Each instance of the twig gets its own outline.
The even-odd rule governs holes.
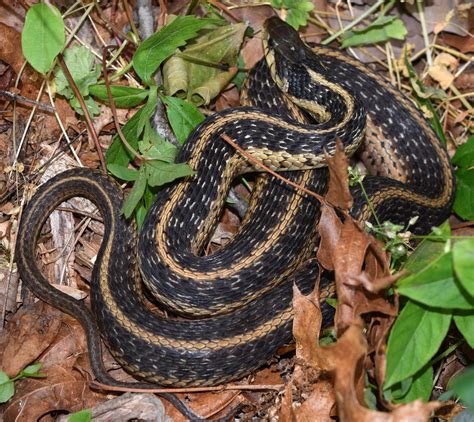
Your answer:
[[[115,104],[110,88],[110,84],[106,67],[106,56],[108,49],[114,47],[103,47],[102,62],[102,69],[109,103],[113,117],[114,124],[116,128],[117,133],[121,140],[128,150],[132,153],[134,157],[141,161],[145,159],[140,153],[133,148],[127,140],[122,131],[119,124]]]
[[[428,65],[431,66],[433,65],[432,55],[429,38],[428,39],[428,34],[424,12],[424,8],[421,0],[416,0],[417,7],[420,19],[421,27],[422,29],[422,33],[426,49],[426,56]]]
[[[291,186],[306,193],[307,194],[314,197],[322,204],[327,204],[326,200],[320,195],[304,187],[293,182],[274,171],[260,161],[256,159],[238,145],[226,134],[222,134],[221,138],[230,145],[237,151],[253,164],[256,165],[275,177],[281,180]]]
[[[214,6],[222,11],[230,17],[235,21],[237,22],[241,22],[241,19],[239,18],[230,11],[226,6],[215,0],[208,0],[208,3],[212,4]]]
[[[0,95],[14,101],[22,102],[28,104],[33,105],[41,109],[48,111],[54,112],[55,108],[47,104],[44,104],[40,102],[33,100],[11,92],[3,90],[0,90]]]
[[[64,60],[63,54],[58,54],[58,61],[65,75],[67,80],[75,95],[84,113],[85,120],[89,135],[91,136],[95,144],[102,169],[103,173],[106,174],[107,172],[104,155],[102,150],[94,127],[89,113],[87,107],[81,94],[75,83],[73,78]]]
[[[90,383],[90,387],[108,391],[118,391],[141,392],[147,392],[159,394],[168,393],[185,393],[208,392],[217,392],[234,390],[259,391],[273,390],[280,391],[285,387],[283,384],[267,385],[260,385],[262,384],[252,385],[247,384],[241,385],[227,385],[211,387],[195,387],[173,388],[136,388],[132,387],[128,388],[106,385],[95,381]]]
[[[80,159],[72,145],[70,139],[57,111],[55,109],[54,114],[56,119],[66,141],[70,146],[70,149],[72,154],[80,166],[82,166],[82,163]],[[47,91],[51,104],[55,104],[54,101],[51,91],[49,83],[47,85]]]
[[[358,24],[366,18],[375,11],[379,7],[383,4],[385,0],[379,0],[376,2],[372,6],[342,29],[336,32],[326,39],[321,42],[322,45],[326,45],[330,43],[336,39],[341,35],[352,28]]]

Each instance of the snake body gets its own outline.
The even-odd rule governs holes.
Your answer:
[[[285,171],[290,180],[321,194],[326,190],[325,152],[334,153],[336,139],[340,139],[348,155],[361,150],[360,156],[373,175],[364,179],[364,187],[380,219],[405,224],[416,215],[421,216],[413,230],[422,234],[449,216],[454,190],[454,179],[448,156],[430,125],[409,100],[381,77],[354,59],[336,50],[320,46],[310,48],[301,41],[296,31],[277,18],[270,18],[265,25],[265,58],[252,70],[243,96],[247,106],[214,114],[201,123],[190,135],[176,161],[190,163],[195,175],[161,191],[147,216],[138,241],[138,261],[134,228],[120,215],[121,191],[106,177],[85,169],[76,169],[61,174],[42,185],[24,210],[17,238],[17,263],[22,278],[35,295],[79,319],[88,334],[90,356],[100,380],[111,385],[100,364],[99,332],[116,359],[135,377],[157,384],[179,386],[213,385],[242,377],[265,363],[282,344],[291,340],[292,309],[291,301],[294,282],[305,294],[313,288],[318,272],[317,262],[312,258],[317,242],[316,230],[319,217],[319,205],[316,200],[269,176],[261,177],[256,184],[250,206],[240,230],[225,247],[209,256],[202,256],[202,250],[214,228],[230,186],[236,175],[257,170],[220,138],[224,133],[250,154],[274,170]],[[104,239],[94,268],[91,286],[91,312],[80,302],[54,289],[42,275],[35,261],[35,245],[48,214],[63,201],[74,196],[83,196],[96,203],[105,223]],[[356,187],[353,215],[361,219],[370,219],[369,207],[364,196]],[[150,292],[169,315],[149,309],[145,297]],[[322,283],[322,299],[331,293],[331,284]],[[324,321],[329,321],[330,309],[323,307]],[[138,266],[145,286],[146,294],[137,273]]]

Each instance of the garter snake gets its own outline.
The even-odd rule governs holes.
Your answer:
[[[269,176],[261,177],[256,184],[249,210],[239,231],[224,248],[208,256],[201,253],[215,225],[230,186],[236,175],[257,170],[220,138],[225,133],[250,154],[273,169],[287,171],[288,179],[324,195],[326,187],[324,152],[332,153],[338,137],[349,155],[356,151],[372,174],[364,179],[364,187],[380,219],[404,224],[416,215],[420,217],[413,231],[425,232],[449,216],[454,190],[454,179],[448,155],[430,125],[412,103],[381,76],[356,60],[335,49],[321,46],[310,48],[302,42],[296,31],[277,18],[266,20],[264,37],[265,57],[251,71],[243,95],[247,106],[217,113],[209,117],[192,132],[176,160],[189,163],[196,174],[161,191],[147,216],[137,243],[134,230],[120,214],[122,200],[120,190],[106,177],[84,169],[77,169],[60,174],[42,185],[24,210],[17,238],[17,263],[22,278],[35,295],[79,319],[88,332],[90,355],[96,372],[100,373],[98,331],[117,360],[135,377],[157,384],[178,386],[218,384],[244,376],[265,363],[280,345],[291,340],[292,309],[291,300],[294,282],[306,293],[311,290],[318,272],[317,262],[311,258],[317,243],[318,204],[315,200]],[[83,196],[94,202],[103,216],[105,233],[93,273],[91,288],[91,313],[82,303],[54,289],[41,274],[35,259],[35,245],[48,214],[63,201],[74,196]],[[370,217],[366,200],[356,187],[353,215],[364,220]],[[168,314],[153,311],[143,304],[145,294],[141,280]],[[323,284],[323,299],[331,287]]]

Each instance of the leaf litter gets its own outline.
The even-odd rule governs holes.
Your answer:
[[[415,402],[409,405],[395,406],[384,399],[382,388],[385,374],[385,354],[387,334],[398,311],[398,299],[396,295],[388,297],[385,290],[397,277],[390,275],[388,257],[380,243],[365,233],[346,213],[350,200],[345,181],[347,172],[340,170],[331,170],[330,194],[326,200],[344,211],[336,213],[331,207],[323,206],[321,221],[322,246],[317,256],[323,267],[334,271],[338,300],[335,324],[339,339],[336,343],[326,346],[319,346],[319,329],[321,318],[316,291],[307,298],[295,293],[295,310],[296,366],[291,376],[291,363],[280,373],[284,360],[278,366],[273,364],[246,381],[250,383],[281,385],[284,381],[288,381],[279,406],[274,393],[224,391],[220,393],[188,393],[180,395],[198,412],[211,418],[219,418],[233,408],[250,407],[248,415],[259,414],[269,418],[279,415],[281,420],[328,420],[336,415],[349,420],[426,420],[438,404]],[[91,392],[87,385],[90,375],[86,350],[80,327],[68,317],[64,317],[58,334],[55,316],[51,326],[40,321],[47,315],[41,306],[36,321],[10,320],[23,332],[7,331],[6,338],[14,343],[22,339],[20,344],[7,345],[7,359],[12,362],[11,375],[28,364],[29,359],[42,361],[46,379],[30,379],[20,381],[16,397],[2,410],[5,420],[34,420],[40,413],[63,408],[72,411],[94,406],[95,402],[105,400],[106,396]],[[366,378],[378,386],[378,399],[391,414],[371,410],[364,404]],[[68,117],[68,127],[75,127],[81,124],[65,100],[57,99],[58,112]],[[33,73],[22,86],[20,93],[34,99],[39,88],[38,78]],[[261,14],[264,18],[273,10],[267,5],[258,8],[246,7],[234,10],[236,14],[243,13],[252,18]],[[21,52],[9,50],[7,42],[0,49],[1,56],[5,52],[13,67],[19,70],[22,62]],[[468,53],[472,37],[449,38],[449,34],[443,34],[453,47]],[[261,55],[254,53],[262,47],[258,37],[253,37],[253,48],[247,47],[247,64]],[[45,117],[43,130],[49,133],[58,132],[54,118]],[[165,402],[167,413],[179,421],[183,417]],[[452,75],[451,62],[444,61],[438,64]],[[93,250],[99,245],[93,240],[88,264],[94,260]],[[10,33],[10,26],[3,29],[7,39],[19,36]],[[224,221],[223,233],[233,231],[232,225]],[[20,406],[26,399],[31,406],[26,410]],[[107,364],[118,372],[112,360],[108,356]],[[457,125],[464,120],[458,116],[453,120]],[[33,355],[25,354],[23,349],[34,351]],[[334,160],[344,161],[340,153]],[[65,327],[69,334],[59,334]],[[128,375],[123,372],[120,376],[127,380]],[[441,75],[439,82],[448,82]],[[29,384],[28,392],[21,387]],[[87,153],[82,148],[81,159]],[[471,75],[465,71],[460,77]],[[81,270],[87,277],[88,271]],[[122,11],[120,19],[124,20]]]
[[[334,321],[338,338],[335,343],[325,346],[318,345],[322,319],[317,286],[309,296],[303,296],[295,286],[293,304],[294,314],[293,333],[296,343],[296,363],[293,375],[286,387],[280,413],[280,421],[311,421],[318,414],[318,420],[331,420],[337,406],[337,413],[342,420],[367,421],[384,421],[427,420],[431,413],[441,405],[435,402],[424,403],[420,400],[396,407],[385,401],[389,413],[369,409],[365,403],[364,394],[366,376],[376,380],[379,386],[383,385],[385,358],[385,344],[388,331],[397,313],[397,303],[389,302],[383,289],[366,289],[364,285],[376,284],[382,279],[390,277],[389,268],[389,256],[383,249],[383,245],[361,228],[347,213],[352,202],[347,180],[347,161],[339,144],[334,158],[327,159],[330,175],[327,199],[344,213],[344,222],[337,216],[335,209],[323,204],[319,228],[321,239],[317,259],[325,269],[334,271],[338,302]],[[301,396],[302,403],[294,399]],[[319,402],[322,396],[325,407]]]

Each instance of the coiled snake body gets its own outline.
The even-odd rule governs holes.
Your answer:
[[[270,18],[265,25],[265,58],[252,71],[243,96],[248,106],[214,114],[193,130],[177,160],[190,163],[195,175],[161,191],[147,217],[138,242],[138,263],[135,257],[134,229],[120,216],[121,195],[116,185],[105,177],[84,169],[68,171],[43,184],[23,212],[17,240],[17,263],[22,278],[35,295],[79,319],[88,333],[90,356],[100,381],[112,384],[101,368],[98,331],[113,354],[133,376],[153,383],[176,386],[217,384],[244,376],[265,363],[280,345],[291,340],[292,287],[295,282],[304,293],[310,291],[318,271],[313,252],[317,242],[318,202],[271,177],[261,177],[254,188],[253,198],[240,230],[225,248],[209,256],[202,256],[201,252],[215,226],[231,183],[237,174],[257,170],[220,138],[225,133],[250,154],[275,170],[286,170],[288,178],[323,195],[326,187],[324,152],[334,153],[336,137],[341,140],[347,153],[352,155],[362,144],[360,156],[373,175],[364,180],[365,189],[380,219],[403,224],[416,215],[420,216],[414,231],[425,232],[449,216],[454,191],[453,176],[448,156],[429,124],[407,98],[381,77],[357,61],[336,50],[320,46],[311,49],[300,40],[296,31],[277,18]],[[74,196],[87,197],[97,205],[105,224],[104,238],[94,269],[91,287],[91,313],[82,303],[54,289],[41,274],[35,262],[35,245],[48,214],[63,201]],[[148,290],[171,316],[165,316],[144,306],[144,296],[137,272],[137,264]],[[352,213],[361,220],[371,217],[366,202],[359,189],[354,189],[355,204]],[[324,284],[322,298],[331,288]]]

